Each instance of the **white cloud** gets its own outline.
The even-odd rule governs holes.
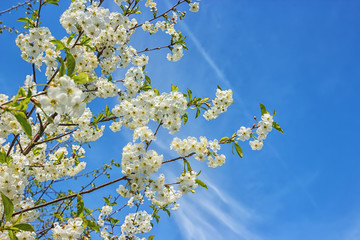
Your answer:
[[[252,232],[249,228],[252,222],[256,221],[259,219],[251,210],[247,208],[238,201],[234,199],[207,179],[203,177],[204,181],[206,182],[209,189],[208,191],[199,191],[194,195],[187,196],[182,199],[180,209],[174,215],[184,239],[188,240],[231,239],[256,240],[262,239],[258,235]]]

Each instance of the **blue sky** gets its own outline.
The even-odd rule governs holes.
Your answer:
[[[196,14],[190,13],[179,27],[187,37],[189,50],[180,62],[172,63],[165,61],[166,51],[150,54],[150,64],[147,69],[155,87],[168,91],[171,83],[178,85],[181,91],[190,86],[195,94],[203,97],[215,95],[216,84],[233,89],[235,102],[226,114],[211,122],[199,119],[186,125],[177,136],[206,136],[210,139],[230,135],[243,125],[252,125],[252,115],[260,115],[259,102],[265,104],[269,110],[276,109],[277,113],[275,120],[281,125],[286,134],[272,132],[266,140],[262,152],[253,152],[248,145],[243,145],[244,159],[232,155],[230,147],[224,147],[223,151],[227,156],[227,164],[214,170],[194,162],[194,168],[202,169],[201,179],[208,184],[210,190],[197,189],[196,193],[182,199],[182,207],[169,218],[164,216],[153,232],[158,239],[180,240],[245,239],[295,240],[300,239],[353,240],[360,239],[360,184],[358,178],[360,168],[359,157],[360,151],[356,141],[359,131],[353,120],[359,117],[358,97],[360,69],[359,1],[326,1],[322,0],[304,1],[271,1],[230,0],[226,1],[204,0],[200,2],[200,11]],[[2,49],[0,79],[1,92],[14,93],[18,84],[30,73],[30,66],[21,60],[11,35],[4,34],[0,36]],[[110,158],[120,159],[121,149],[130,132],[126,131],[120,135],[110,133],[89,151],[88,162],[105,162]],[[172,136],[167,137],[167,131],[163,130],[155,147],[171,158],[175,154],[166,147]],[[140,38],[133,43],[141,50],[147,44],[155,46],[157,40],[148,41]],[[0,4],[2,10],[11,5],[9,0]]]

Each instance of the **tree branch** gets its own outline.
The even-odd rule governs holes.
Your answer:
[[[120,181],[123,180],[129,180],[127,176],[124,176],[120,178],[114,180],[98,186],[87,190],[72,194],[56,199],[39,205],[21,210],[18,211],[12,214],[14,215],[11,216],[15,216],[20,214],[26,212],[40,208],[50,205],[57,202],[65,200],[71,198],[75,197],[78,195],[82,195],[93,192],[94,191],[104,187]]]

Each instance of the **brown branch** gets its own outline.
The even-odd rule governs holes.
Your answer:
[[[41,130],[40,128],[37,134],[36,134],[29,144],[24,150],[24,155],[27,155],[36,144],[40,138],[41,138],[44,133],[46,128],[50,123],[50,121],[47,121]],[[53,120],[57,115],[57,113],[54,113],[50,118]]]
[[[19,3],[19,4],[8,9],[4,10],[0,12],[0,16],[5,13],[10,12],[13,10],[14,10],[20,7],[25,5],[26,4],[30,3],[30,2],[34,0],[29,0],[22,3]]]
[[[158,125],[156,130],[154,134],[155,137],[160,127],[163,123],[164,122],[160,121],[159,125]],[[152,141],[151,139],[150,141],[146,143],[146,151],[150,145]]]
[[[157,50],[163,49],[164,48],[168,48],[172,46],[174,44],[169,44],[169,45],[158,47],[150,49],[146,48],[144,50],[137,52],[137,54],[141,53],[146,52]]]
[[[193,152],[189,154],[188,155],[183,157],[179,157],[172,159],[164,161],[161,163],[163,164],[175,161],[181,159],[187,160],[185,158],[189,157],[195,154],[195,152]]]
[[[39,7],[37,15],[37,19],[35,27],[38,27],[39,25],[40,15],[41,9],[44,3],[43,4],[42,0],[40,0],[39,5]]]
[[[70,131],[59,135],[55,137],[48,139],[46,139],[46,140],[34,143],[36,145],[37,145],[51,141],[58,139],[62,137],[70,134],[78,130],[79,129],[74,129]]]
[[[18,211],[12,214],[14,215],[11,216],[15,216],[20,214],[26,212],[40,208],[53,204],[57,202],[62,201],[67,199],[76,197],[78,195],[82,195],[93,192],[94,191],[100,189],[104,187],[120,181],[123,180],[129,180],[127,176],[124,176],[120,178],[114,180],[98,186],[87,190],[72,194],[56,199],[39,205],[28,208],[21,210]]]
[[[34,97],[46,94],[46,91],[41,91],[43,92],[40,92],[36,94],[35,94],[31,97]],[[0,109],[2,105],[3,106],[9,103],[13,102],[13,100],[9,100],[5,102],[0,105]],[[28,97],[20,97],[16,100],[20,101],[25,99]]]

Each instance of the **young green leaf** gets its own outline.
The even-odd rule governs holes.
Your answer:
[[[192,91],[189,89],[187,89],[188,94],[189,98],[190,101],[192,97]]]
[[[264,105],[260,103],[261,114],[263,115],[267,113],[268,113],[265,106]]]
[[[198,107],[196,111],[196,115],[195,118],[197,118],[200,114],[200,108]]]
[[[188,120],[188,115],[185,113],[186,114],[182,115],[181,120],[182,118],[184,122],[184,126],[187,122]]]
[[[24,231],[34,232],[35,231],[34,227],[30,224],[26,223],[20,223],[13,226],[13,227],[18,229]]]
[[[63,59],[60,57],[59,57],[56,59],[60,62],[59,73],[59,77],[61,77],[65,75],[65,65]]]
[[[77,83],[87,83],[92,81],[91,77],[90,79],[87,73],[83,72],[82,72],[77,75],[73,77],[74,82]]]
[[[2,193],[1,192],[1,196],[4,208],[5,221],[11,221],[9,220],[13,217],[12,216],[14,210],[14,206],[12,202],[7,196]]]
[[[148,237],[148,240],[153,240],[155,236],[153,235],[152,235]]]
[[[67,40],[67,45],[69,45],[72,40],[77,33],[72,33],[74,34],[71,34]]]
[[[279,125],[278,123],[274,122],[273,122],[272,126],[274,126],[272,127],[283,134],[284,133],[282,129]]]
[[[186,162],[187,169],[188,171],[192,171],[192,169],[189,162],[190,161],[184,160],[185,164]]]
[[[18,18],[17,21],[24,22],[25,23],[32,24],[32,21],[30,19],[21,17],[22,18]]]
[[[47,3],[59,6],[58,1],[60,0],[46,0],[46,4]]]
[[[172,84],[171,85],[171,91],[177,91],[180,89],[178,87]]]
[[[66,61],[67,75],[70,76],[72,75],[75,69],[75,67],[76,61],[74,57],[71,53],[70,51],[66,51]]]
[[[99,226],[94,222],[90,220],[86,219],[83,220],[85,220],[85,224],[91,229],[97,232],[100,232]]]
[[[0,153],[0,163],[7,163],[7,164],[11,163],[12,159],[12,158],[11,156],[7,156],[7,154],[5,150],[3,148],[2,151]]]
[[[58,51],[63,49],[67,47],[65,45],[62,41],[55,39],[53,40],[50,41],[50,42],[56,45],[56,50]]]
[[[196,184],[197,184],[202,187],[206,189],[208,189],[206,184],[200,180],[198,179],[195,180]]]
[[[81,195],[79,193],[77,196],[77,215],[75,216],[80,217],[81,217],[83,213],[84,207],[84,203]]]
[[[18,239],[15,234],[12,230],[8,230],[8,236],[10,240],[18,240]]]
[[[15,117],[20,124],[26,135],[31,139],[32,135],[32,129],[30,124],[27,119],[25,114],[22,112],[17,112],[13,113]]]
[[[227,137],[224,137],[220,139],[219,143],[225,143],[231,138]]]
[[[170,211],[166,208],[162,208],[162,210],[166,212],[170,218],[171,214]]]
[[[241,148],[238,144],[234,142],[234,145],[232,146],[234,146],[237,153],[241,158],[243,157],[243,153]]]
[[[151,80],[149,76],[145,75],[145,82],[149,85],[151,85]],[[145,65],[144,64],[144,66],[145,66]]]
[[[159,90],[155,88],[153,89],[157,96],[161,95],[160,94]]]

